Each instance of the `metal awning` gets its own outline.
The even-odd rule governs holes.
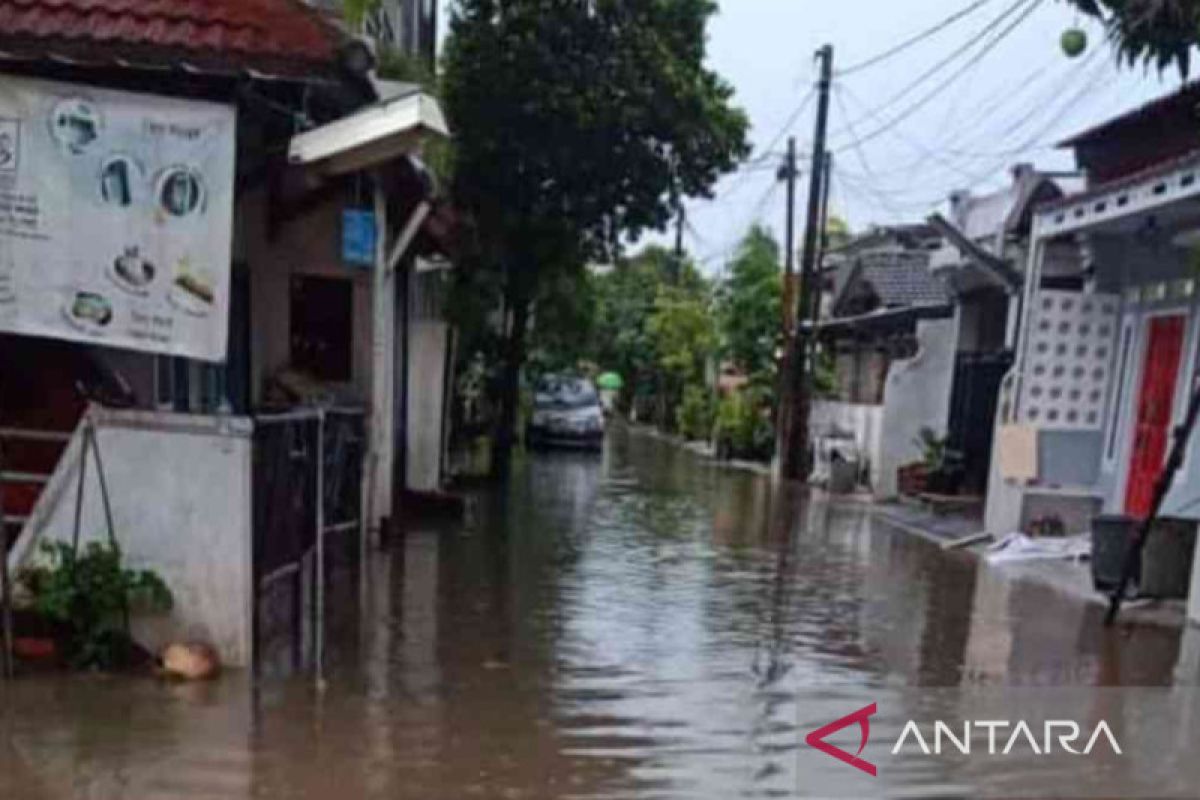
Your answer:
[[[329,175],[340,175],[377,166],[414,151],[420,142],[430,136],[449,137],[449,131],[443,112],[437,100],[417,88],[410,92],[372,104],[344,117],[293,137],[289,146],[289,162],[294,165],[311,167]]]

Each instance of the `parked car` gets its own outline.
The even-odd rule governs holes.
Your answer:
[[[527,429],[526,440],[532,446],[544,445],[600,449],[605,431],[605,416],[598,391],[590,379],[558,375],[551,375],[542,378],[535,387],[533,410]]]

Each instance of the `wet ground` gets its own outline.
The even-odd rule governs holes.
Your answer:
[[[840,507],[772,487],[762,476],[723,469],[653,438],[615,431],[603,455],[540,453],[521,464],[506,491],[478,498],[465,525],[415,531],[375,558],[358,604],[353,591],[338,595],[327,690],[317,694],[306,675],[270,677],[254,687],[246,676],[231,675],[214,684],[186,686],[132,678],[27,678],[0,692],[0,798],[225,798],[337,798],[712,798],[864,795],[849,769],[802,746],[807,730],[858,708],[864,696],[904,704],[933,687],[1028,690],[1073,687],[1086,698],[1105,697],[1103,686],[1168,687],[1191,704],[1198,671],[1187,634],[1155,626],[1103,630],[1099,611],[1041,585],[1016,581],[873,520],[866,506]],[[965,778],[928,767],[895,770],[870,786],[872,794],[968,796],[999,786],[1012,795],[1065,794],[1075,779],[1014,772],[1010,766]]]

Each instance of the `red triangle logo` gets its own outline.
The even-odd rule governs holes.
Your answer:
[[[869,762],[859,757],[869,741],[870,731],[869,718],[877,713],[877,704],[874,703],[809,733],[805,739],[806,744],[874,777],[877,775],[877,768]],[[825,738],[856,723],[860,726],[861,743],[857,752],[853,755],[825,741]]]

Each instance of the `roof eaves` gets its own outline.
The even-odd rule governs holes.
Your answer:
[[[1098,138],[1113,129],[1132,122],[1150,114],[1175,102],[1183,102],[1189,97],[1200,105],[1200,82],[1194,82],[1185,85],[1170,93],[1151,100],[1135,108],[1097,124],[1057,143],[1056,148],[1070,148]]]

